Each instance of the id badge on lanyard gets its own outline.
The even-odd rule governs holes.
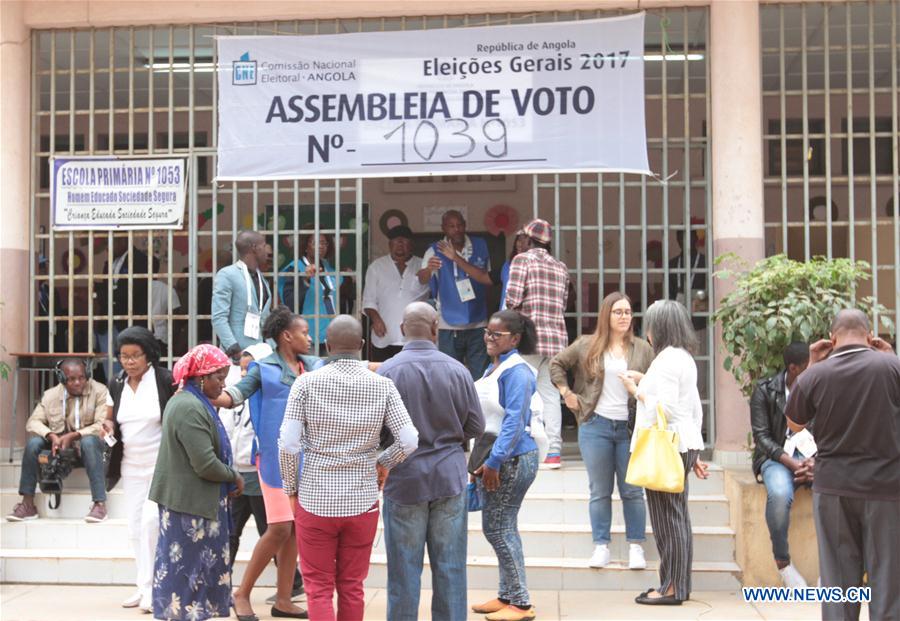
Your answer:
[[[463,302],[473,301],[476,297],[475,292],[471,280],[467,277],[458,280],[458,267],[454,262],[454,278],[460,300]]]
[[[261,321],[263,286],[262,278],[257,271],[257,276],[259,283],[259,298],[256,310],[253,308],[252,295],[253,297],[252,286],[248,268],[242,264],[242,271],[244,276],[247,294],[247,306],[248,310],[245,317],[243,333],[247,337],[258,341],[261,337],[260,327]]]

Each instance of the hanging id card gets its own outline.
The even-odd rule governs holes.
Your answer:
[[[456,281],[457,290],[461,301],[466,302],[474,300],[476,296],[470,279],[464,278]]]
[[[260,340],[260,314],[248,311],[245,317],[243,333],[247,337],[256,340]]]

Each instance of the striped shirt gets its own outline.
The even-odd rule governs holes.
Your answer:
[[[566,265],[552,256],[544,248],[533,248],[514,257],[511,263],[506,299],[507,308],[520,311],[535,323],[537,334],[536,354],[546,357],[553,357],[568,345],[568,336],[564,318],[569,282],[569,277]]]
[[[297,460],[302,449],[303,465],[299,485],[299,504],[308,512],[321,517],[343,517],[359,515],[367,511],[376,503],[378,496],[376,461],[386,468],[391,468],[405,460],[417,447],[418,435],[395,385],[388,379],[369,371],[364,363],[356,359],[337,358],[318,370],[303,374],[295,380],[288,398],[279,440],[281,474],[285,493],[290,496],[298,495]],[[386,451],[377,455],[382,426],[387,426],[396,440]]]

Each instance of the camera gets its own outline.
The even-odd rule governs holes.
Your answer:
[[[50,449],[41,451],[37,459],[40,467],[40,475],[39,484],[41,492],[45,494],[53,494],[59,497],[63,488],[63,481],[77,464],[77,456],[74,448],[60,449],[55,456]]]

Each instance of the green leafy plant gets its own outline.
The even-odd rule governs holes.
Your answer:
[[[723,269],[714,273],[717,278],[735,281],[735,290],[724,297],[711,319],[722,325],[725,354],[723,367],[733,374],[744,393],[749,396],[756,381],[774,373],[783,366],[782,351],[792,341],[813,342],[828,335],[832,319],[839,310],[850,307],[860,308],[872,318],[876,313],[884,330],[894,335],[894,326],[884,306],[876,303],[871,297],[853,299],[858,283],[870,278],[870,266],[867,262],[817,257],[807,262],[794,261],[781,254],[761,260],[751,269],[736,255],[729,253],[716,258],[715,265],[732,264],[738,269]]]

